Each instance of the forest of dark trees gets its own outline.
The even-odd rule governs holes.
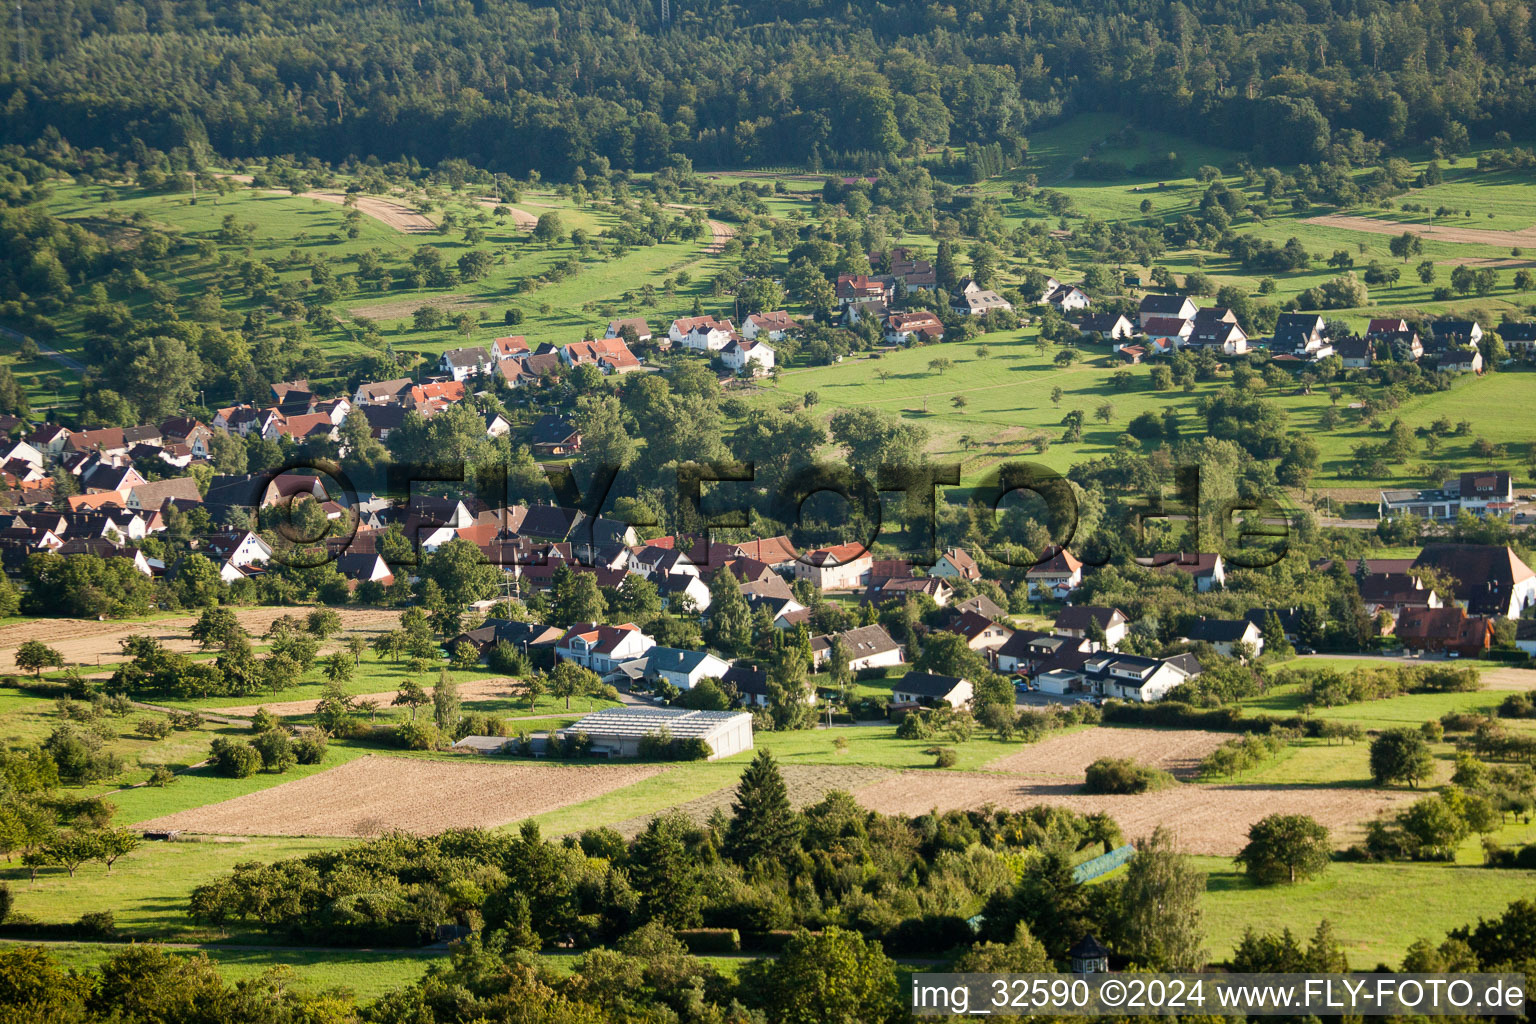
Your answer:
[[[522,176],[532,169],[565,180],[578,168],[651,170],[682,154],[701,166],[878,164],[945,144],[1010,142],[1046,121],[1079,110],[1113,110],[1146,125],[1255,151],[1271,163],[1305,162],[1343,132],[1392,145],[1428,142],[1454,153],[1470,139],[1536,125],[1536,76],[1529,5],[1481,0],[1429,0],[1411,5],[1374,0],[1221,0],[1195,5],[1126,0],[910,4],[865,0],[672,1],[672,23],[662,26],[656,0],[575,0],[559,4],[488,0],[24,0],[0,28],[0,143],[27,143],[55,132],[75,146],[129,152],[134,144],[230,157],[295,153],[335,162],[351,158],[408,159],[433,167],[448,157]]]

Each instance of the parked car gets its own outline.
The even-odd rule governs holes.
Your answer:
[[[1309,646],[1302,646],[1297,649],[1297,653],[1301,655],[1314,655],[1317,653],[1315,649]]]

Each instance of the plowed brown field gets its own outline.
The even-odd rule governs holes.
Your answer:
[[[572,766],[528,763],[443,762],[400,757],[366,756],[324,772],[258,792],[141,823],[139,827],[224,835],[369,836],[396,829],[419,834],[433,834],[452,828],[491,828],[593,798],[667,770],[662,766],[630,764]]]
[[[972,809],[989,805],[1014,811],[1042,804],[1064,806],[1080,813],[1105,812],[1114,818],[1129,839],[1148,835],[1160,824],[1174,830],[1180,848],[1193,853],[1232,856],[1244,846],[1248,826],[1271,813],[1306,813],[1331,829],[1334,846],[1344,845],[1361,835],[1363,825],[1381,811],[1398,807],[1422,794],[1363,789],[1184,784],[1141,795],[1091,795],[1080,793],[1081,782],[1035,782],[1026,778],[988,773],[923,770],[906,772],[858,790],[855,795],[862,805],[883,813],[921,814],[929,810]]]
[[[1087,767],[1096,760],[1106,757],[1126,758],[1185,777],[1195,775],[1200,760],[1233,735],[1197,730],[1099,727],[1085,731],[1061,735],[1027,746],[1019,752],[991,763],[989,769],[1038,778],[1081,782]]]
[[[144,622],[128,622],[62,618],[37,620],[0,627],[0,672],[15,672],[14,652],[24,642],[37,639],[59,651],[68,665],[87,666],[123,658],[119,641],[133,634],[150,636],[163,642],[169,649],[186,652],[196,650],[186,631],[196,620],[196,616],[178,616]],[[370,631],[398,625],[399,612],[385,609],[337,608],[345,631]],[[309,609],[300,607],[278,608],[236,609],[236,616],[247,632],[255,636],[263,634],[274,620],[285,614],[305,615]]]

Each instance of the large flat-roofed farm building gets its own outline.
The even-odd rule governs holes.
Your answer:
[[[648,734],[659,734],[664,730],[675,739],[702,738],[712,748],[711,760],[753,749],[752,716],[747,712],[707,711],[667,708],[643,708],[627,707],[603,710],[585,716],[560,734],[585,733],[591,740],[594,754],[603,749],[612,757],[636,757],[639,753],[641,740]]]

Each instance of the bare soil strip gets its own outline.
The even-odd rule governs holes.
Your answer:
[[[464,294],[445,294],[439,295],[415,297],[408,300],[394,300],[346,308],[347,314],[355,318],[362,317],[377,321],[408,318],[421,306],[436,306],[450,317],[457,313],[490,308],[493,303]]]
[[[357,195],[355,205],[360,212],[404,233],[424,233],[437,231],[437,225],[426,216],[404,202],[380,197]],[[307,191],[297,196],[342,205],[346,198],[346,194],[330,191]],[[248,185],[253,181],[252,176],[241,174],[229,174],[222,177]],[[266,194],[287,196],[293,194],[282,190],[268,190]]]
[[[1185,784],[1141,795],[1082,795],[1079,782],[1034,782],[986,773],[916,770],[867,786],[854,794],[862,805],[882,813],[916,815],[930,810],[975,809],[988,806],[1008,810],[1020,810],[1042,804],[1067,807],[1079,813],[1108,812],[1130,839],[1148,835],[1161,824],[1174,830],[1180,848],[1191,853],[1232,856],[1244,846],[1249,825],[1272,813],[1308,814],[1331,829],[1334,846],[1346,845],[1362,836],[1365,824],[1380,812],[1400,807],[1422,794],[1368,789]]]
[[[39,640],[59,651],[69,665],[93,665],[100,661],[114,661],[123,658],[119,641],[134,634],[151,636],[175,651],[191,652],[197,649],[186,630],[196,621],[196,616],[180,616],[143,622],[102,621],[70,618],[42,619],[0,627],[0,672],[15,672],[14,653],[21,644],[30,640]],[[337,608],[345,632],[377,631],[398,626],[399,612],[385,609]],[[236,609],[236,616],[247,632],[257,636],[264,634],[274,620],[286,614],[303,616],[310,610],[305,607]]]
[[[532,230],[537,224],[537,216],[519,208],[508,205],[498,198],[491,196],[475,197],[474,201],[477,205],[490,209],[501,207],[506,208],[516,227],[521,230]]]
[[[1536,244],[1536,226],[1516,231],[1503,231],[1453,226],[1446,224],[1423,224],[1393,221],[1353,215],[1335,214],[1305,218],[1305,222],[1378,234],[1399,235],[1406,231],[1424,237],[1456,243],[1481,244],[1508,248]]]
[[[1196,774],[1200,760],[1233,736],[1229,734],[1198,730],[1100,727],[1084,731],[1065,734],[1026,746],[1019,752],[990,763],[987,767],[991,770],[1049,780],[1065,779],[1080,783],[1088,766],[1098,759],[1106,757],[1128,758],[1182,777],[1192,777]]]
[[[1494,691],[1536,691],[1536,671],[1512,668],[1498,668],[1483,671],[1481,678],[1484,689]]]
[[[395,829],[428,836],[452,828],[491,828],[588,800],[665,771],[665,766],[629,764],[575,766],[531,763],[450,762],[368,755],[325,772],[204,807],[183,811],[139,824],[142,829],[170,829],[222,835],[371,836]]]

